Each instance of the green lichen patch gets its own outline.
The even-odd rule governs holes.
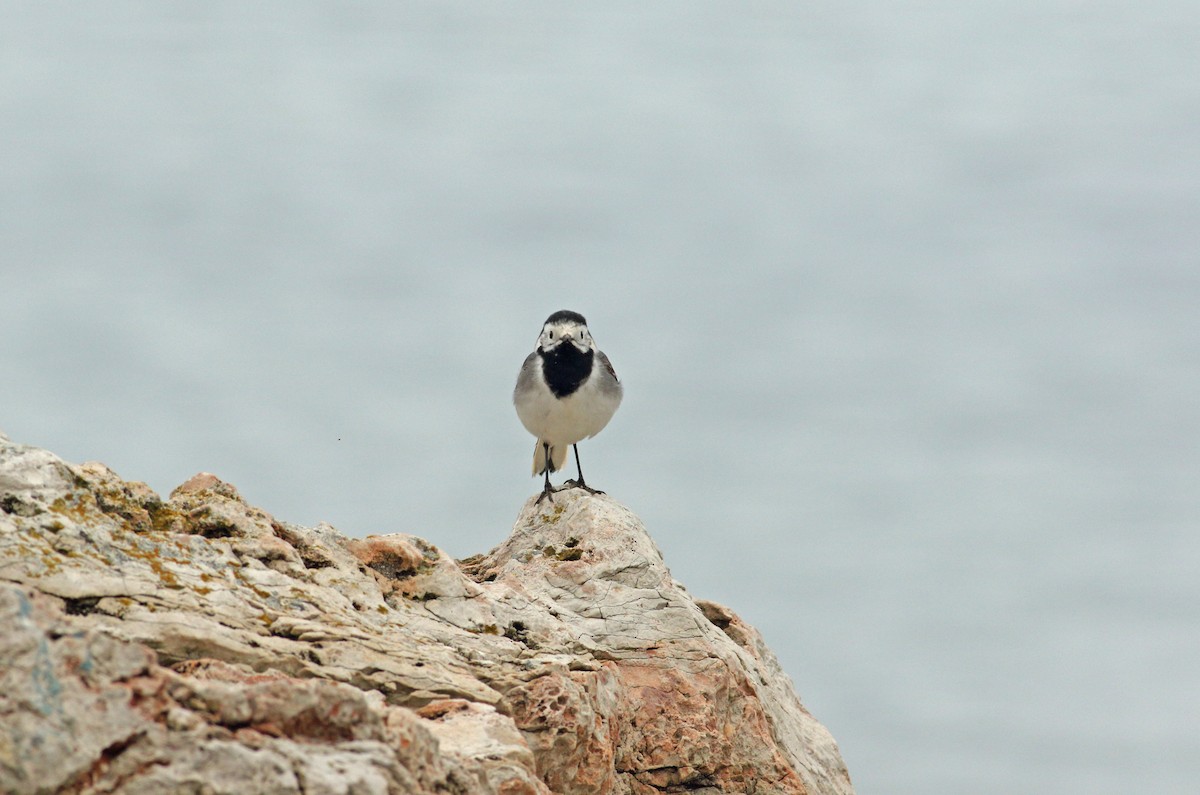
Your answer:
[[[544,523],[554,525],[559,521],[565,511],[565,506],[556,503],[550,510],[539,515],[539,519]]]
[[[0,499],[0,511],[13,515],[28,518],[35,516],[43,512],[43,508],[35,502],[23,500],[18,496],[14,494],[9,494]]]
[[[57,514],[77,524],[100,518],[104,515],[89,492],[72,492],[54,500],[49,506],[50,512]]]
[[[572,561],[581,559],[583,555],[583,550],[574,545],[578,543],[577,539],[568,539],[566,548],[560,550],[552,545],[548,545],[542,549],[542,553],[543,557],[549,558],[561,561]]]

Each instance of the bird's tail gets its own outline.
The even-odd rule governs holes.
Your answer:
[[[567,460],[569,445],[559,446],[549,445],[549,471],[553,473],[561,470]],[[546,471],[547,465],[546,449],[543,441],[539,439],[536,443],[533,459],[533,476],[542,475]]]

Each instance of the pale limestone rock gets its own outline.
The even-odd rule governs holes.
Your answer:
[[[69,633],[55,638],[45,632],[58,613],[57,606],[45,597],[3,583],[0,587],[0,765],[0,792],[52,792],[84,776],[108,749],[128,743],[139,733],[145,721],[131,703],[129,684],[152,666],[153,656],[143,648],[122,643],[98,632]]]
[[[508,540],[491,552],[458,563],[421,538],[400,534],[351,540],[326,525],[308,529],[277,521],[211,474],[198,474],[162,500],[143,484],[126,482],[101,464],[73,465],[0,436],[0,792],[143,793],[459,793],[640,795],[669,792],[850,794],[853,790],[834,741],[802,705],[760,635],[724,606],[693,599],[673,578],[637,517],[609,497],[561,491],[553,504],[527,501]]]

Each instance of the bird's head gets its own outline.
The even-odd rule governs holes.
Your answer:
[[[551,315],[545,322],[538,340],[538,347],[543,351],[552,351],[567,341],[582,353],[595,350],[595,345],[583,316],[575,312],[567,310],[561,310]]]

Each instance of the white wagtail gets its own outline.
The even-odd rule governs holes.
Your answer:
[[[574,447],[579,478],[566,482],[565,486],[582,488],[592,494],[603,493],[584,484],[576,442],[595,435],[605,428],[621,402],[623,389],[607,356],[597,349],[583,316],[573,311],[561,310],[551,315],[545,322],[534,351],[523,362],[512,397],[518,416],[527,430],[537,438],[533,460],[533,475],[545,474],[544,490],[538,501],[548,498],[553,502],[549,474],[561,469],[566,462],[568,445]]]

